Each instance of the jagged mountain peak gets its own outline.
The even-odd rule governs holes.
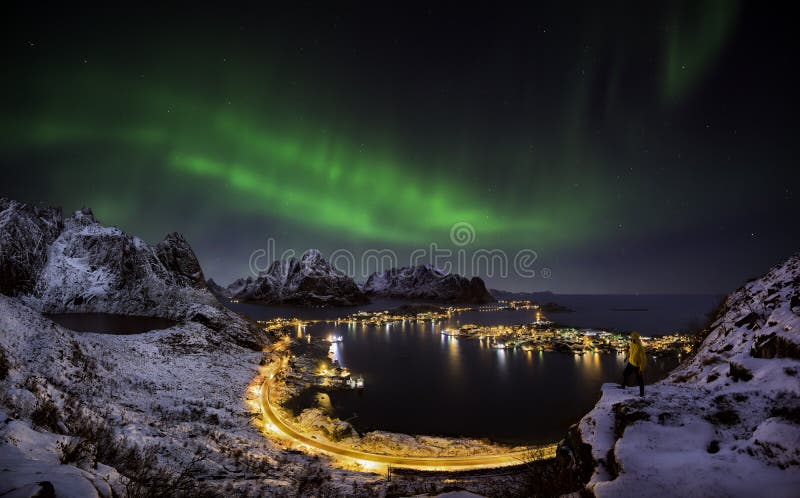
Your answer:
[[[206,288],[201,267],[187,240],[177,232],[170,233],[158,244],[150,246],[141,239],[114,227],[105,227],[98,222],[89,208],[83,208],[64,219],[60,208],[34,206],[8,199],[0,199],[0,294],[14,296],[29,306],[41,312],[95,312],[165,317],[190,322],[199,322],[230,339],[247,347],[258,348],[263,339],[260,329],[223,307]]]
[[[310,249],[300,257],[274,261],[266,271],[260,273],[255,279],[251,276],[238,279],[227,287],[226,292],[234,299],[266,303],[307,305],[312,304],[353,305],[368,302],[367,298],[351,278],[335,268],[326,260],[318,250]]]
[[[325,261],[320,251],[316,249],[308,249],[301,257],[301,261],[307,264],[312,264],[316,263],[320,261]]]
[[[74,212],[73,213],[70,219],[74,222],[83,225],[96,224],[100,224],[94,215],[92,209],[87,207],[83,207],[83,208]]]
[[[186,239],[179,233],[168,234],[163,241],[151,247],[139,238],[125,233],[117,227],[102,227],[89,208],[84,208],[63,219],[61,209],[36,207],[4,198],[0,203],[0,238],[1,292],[10,295],[21,295],[26,302],[38,309],[51,312],[94,311],[152,315],[180,315],[182,307],[174,299],[198,302],[212,302],[213,298],[205,290],[205,283],[199,263]],[[200,292],[190,296],[180,289],[192,289]]]
[[[202,269],[190,245],[183,235],[177,232],[172,232],[155,246],[155,251],[158,258],[164,265],[175,277],[177,283],[183,286],[189,286],[202,289],[205,288],[205,281]]]
[[[426,300],[446,302],[481,303],[495,301],[486,288],[484,282],[478,277],[468,279],[457,274],[449,273],[430,264],[401,267],[371,274],[363,285],[363,289],[366,293],[378,296],[405,299]]]

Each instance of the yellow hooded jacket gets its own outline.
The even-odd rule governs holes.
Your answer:
[[[643,347],[639,338],[639,334],[634,332],[631,336],[632,341],[631,341],[628,352],[628,362],[635,367],[636,367],[643,371],[646,362],[646,358]]]

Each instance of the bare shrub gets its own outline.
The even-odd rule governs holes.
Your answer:
[[[39,401],[31,416],[32,423],[42,428],[48,429],[53,432],[59,432],[59,414],[57,406],[49,399],[44,399]]]
[[[10,367],[10,363],[7,357],[5,350],[0,346],[0,380],[5,380],[8,376]]]
[[[128,479],[124,496],[131,498],[151,498],[167,496],[179,498],[202,498],[221,496],[197,479],[201,470],[200,462],[207,457],[206,453],[195,455],[189,462],[174,468],[159,464],[157,448],[150,446],[142,448],[123,437],[117,437],[113,428],[104,421],[96,419],[77,410],[68,424],[73,434],[79,438],[62,448],[62,460],[80,461],[87,458],[113,467]]]

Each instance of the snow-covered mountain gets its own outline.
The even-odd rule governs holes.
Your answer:
[[[431,265],[420,265],[410,267],[394,268],[380,273],[376,272],[369,276],[363,287],[364,292],[368,294],[383,297],[406,299],[427,300],[441,302],[481,303],[495,301],[487,290],[482,279],[475,277],[468,279],[459,275],[448,273]]]
[[[368,302],[367,298],[352,279],[329,264],[317,250],[312,249],[305,252],[300,259],[294,258],[273,262],[268,269],[256,278],[250,277],[238,279],[227,287],[227,293],[233,299],[273,304],[326,305],[354,305]]]
[[[601,401],[572,430],[569,438],[578,471],[588,480],[588,488],[597,496],[796,496],[800,485],[800,253],[729,295],[697,353],[662,381],[647,387],[644,398],[637,397],[638,388],[623,390],[612,384],[604,385]]]
[[[168,234],[164,240],[152,247],[136,236],[126,234],[116,227],[105,227],[96,220],[90,210],[85,208],[64,219],[60,209],[34,207],[14,201],[2,199],[0,205],[0,293],[18,297],[29,306],[41,312],[97,312],[164,317],[182,321],[196,321],[220,331],[224,328],[234,341],[256,347],[261,334],[256,326],[223,307],[207,289],[199,262],[185,238],[177,233]]]

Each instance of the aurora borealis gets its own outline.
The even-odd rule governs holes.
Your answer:
[[[264,7],[256,11],[151,8],[140,11],[72,8],[44,13],[19,8],[3,20],[6,73],[0,143],[1,195],[76,209],[90,205],[99,219],[154,242],[170,231],[182,231],[193,245],[208,276],[225,283],[246,273],[248,255],[272,236],[282,248],[352,249],[389,248],[404,254],[433,242],[446,246],[451,225],[465,221],[476,228],[475,247],[537,250],[542,265],[552,269],[552,279],[491,281],[489,285],[509,289],[572,292],[721,292],[797,250],[794,146],[797,77],[787,66],[797,46],[780,14],[749,3],[713,1],[644,6],[631,3],[475,11],[435,8],[302,5],[285,11]]]

